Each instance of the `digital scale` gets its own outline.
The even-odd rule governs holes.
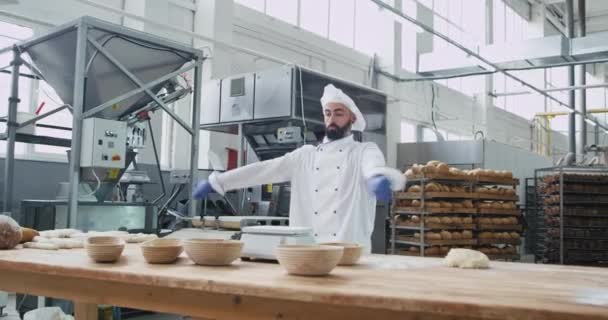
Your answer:
[[[243,251],[240,258],[247,259],[253,259],[276,260],[274,252],[276,247],[283,244],[296,245],[307,245],[316,243],[312,233],[312,228],[304,227],[276,226],[251,226],[242,228],[241,239],[244,243]]]

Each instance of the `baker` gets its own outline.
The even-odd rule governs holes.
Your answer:
[[[331,83],[325,87],[321,101],[325,125],[325,136],[323,142],[317,146],[305,145],[281,157],[252,164],[222,173],[214,172],[205,180],[199,181],[193,193],[193,198],[202,199],[212,192],[223,194],[227,191],[265,184],[291,182],[290,214],[289,219],[291,226],[310,227],[317,242],[354,242],[363,245],[367,252],[371,251],[371,236],[374,225],[376,201],[390,201],[393,191],[401,190],[405,183],[405,177],[397,170],[386,166],[384,156],[376,144],[371,142],[358,142],[353,139],[352,131],[364,131],[366,124],[364,117],[352,99]]]

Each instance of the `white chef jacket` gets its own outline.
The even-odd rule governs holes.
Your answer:
[[[401,190],[405,182],[405,178],[398,170],[385,167],[385,160],[383,154],[375,143],[368,142],[362,143],[355,141],[351,135],[331,142],[326,139],[319,146],[305,145],[281,157],[249,165],[222,173],[215,172],[209,177],[209,181],[214,190],[223,195],[225,191],[269,183],[291,182],[291,192],[289,220],[291,226],[310,227],[317,242],[354,242],[363,245],[368,253],[371,249],[371,235],[374,227],[376,200],[374,195],[368,191],[366,180],[376,175],[383,175],[390,179],[392,190]]]

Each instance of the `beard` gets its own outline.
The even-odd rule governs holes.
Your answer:
[[[335,140],[340,139],[344,137],[346,133],[350,131],[351,124],[350,123],[342,127],[340,127],[335,124],[331,124],[325,128],[326,137],[331,140]]]

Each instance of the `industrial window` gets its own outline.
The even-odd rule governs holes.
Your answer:
[[[298,9],[298,0],[266,0],[266,14],[294,25],[297,25]]]
[[[300,2],[300,26],[301,28],[326,38],[328,37],[329,11],[329,0],[307,0]]]
[[[354,43],[355,17],[355,0],[344,0],[338,1],[334,0],[330,0],[329,21],[329,39],[349,47],[353,47]]]
[[[6,22],[0,20],[0,48],[4,48],[22,40],[29,38],[33,35],[33,29]],[[8,98],[10,94],[11,86],[11,75],[4,72],[0,74],[0,117],[3,121],[0,121],[0,132],[3,133],[6,131],[6,118],[8,114]],[[30,112],[32,108],[31,102],[32,82],[29,78],[20,77],[19,81],[20,97],[21,101],[18,106],[18,112]],[[0,69],[9,65],[12,58],[12,52],[10,52],[0,55]],[[27,147],[25,144],[17,143],[15,149],[16,155],[22,155],[26,153]],[[4,155],[6,151],[6,141],[0,141],[0,154]],[[10,68],[5,70],[10,70]]]

